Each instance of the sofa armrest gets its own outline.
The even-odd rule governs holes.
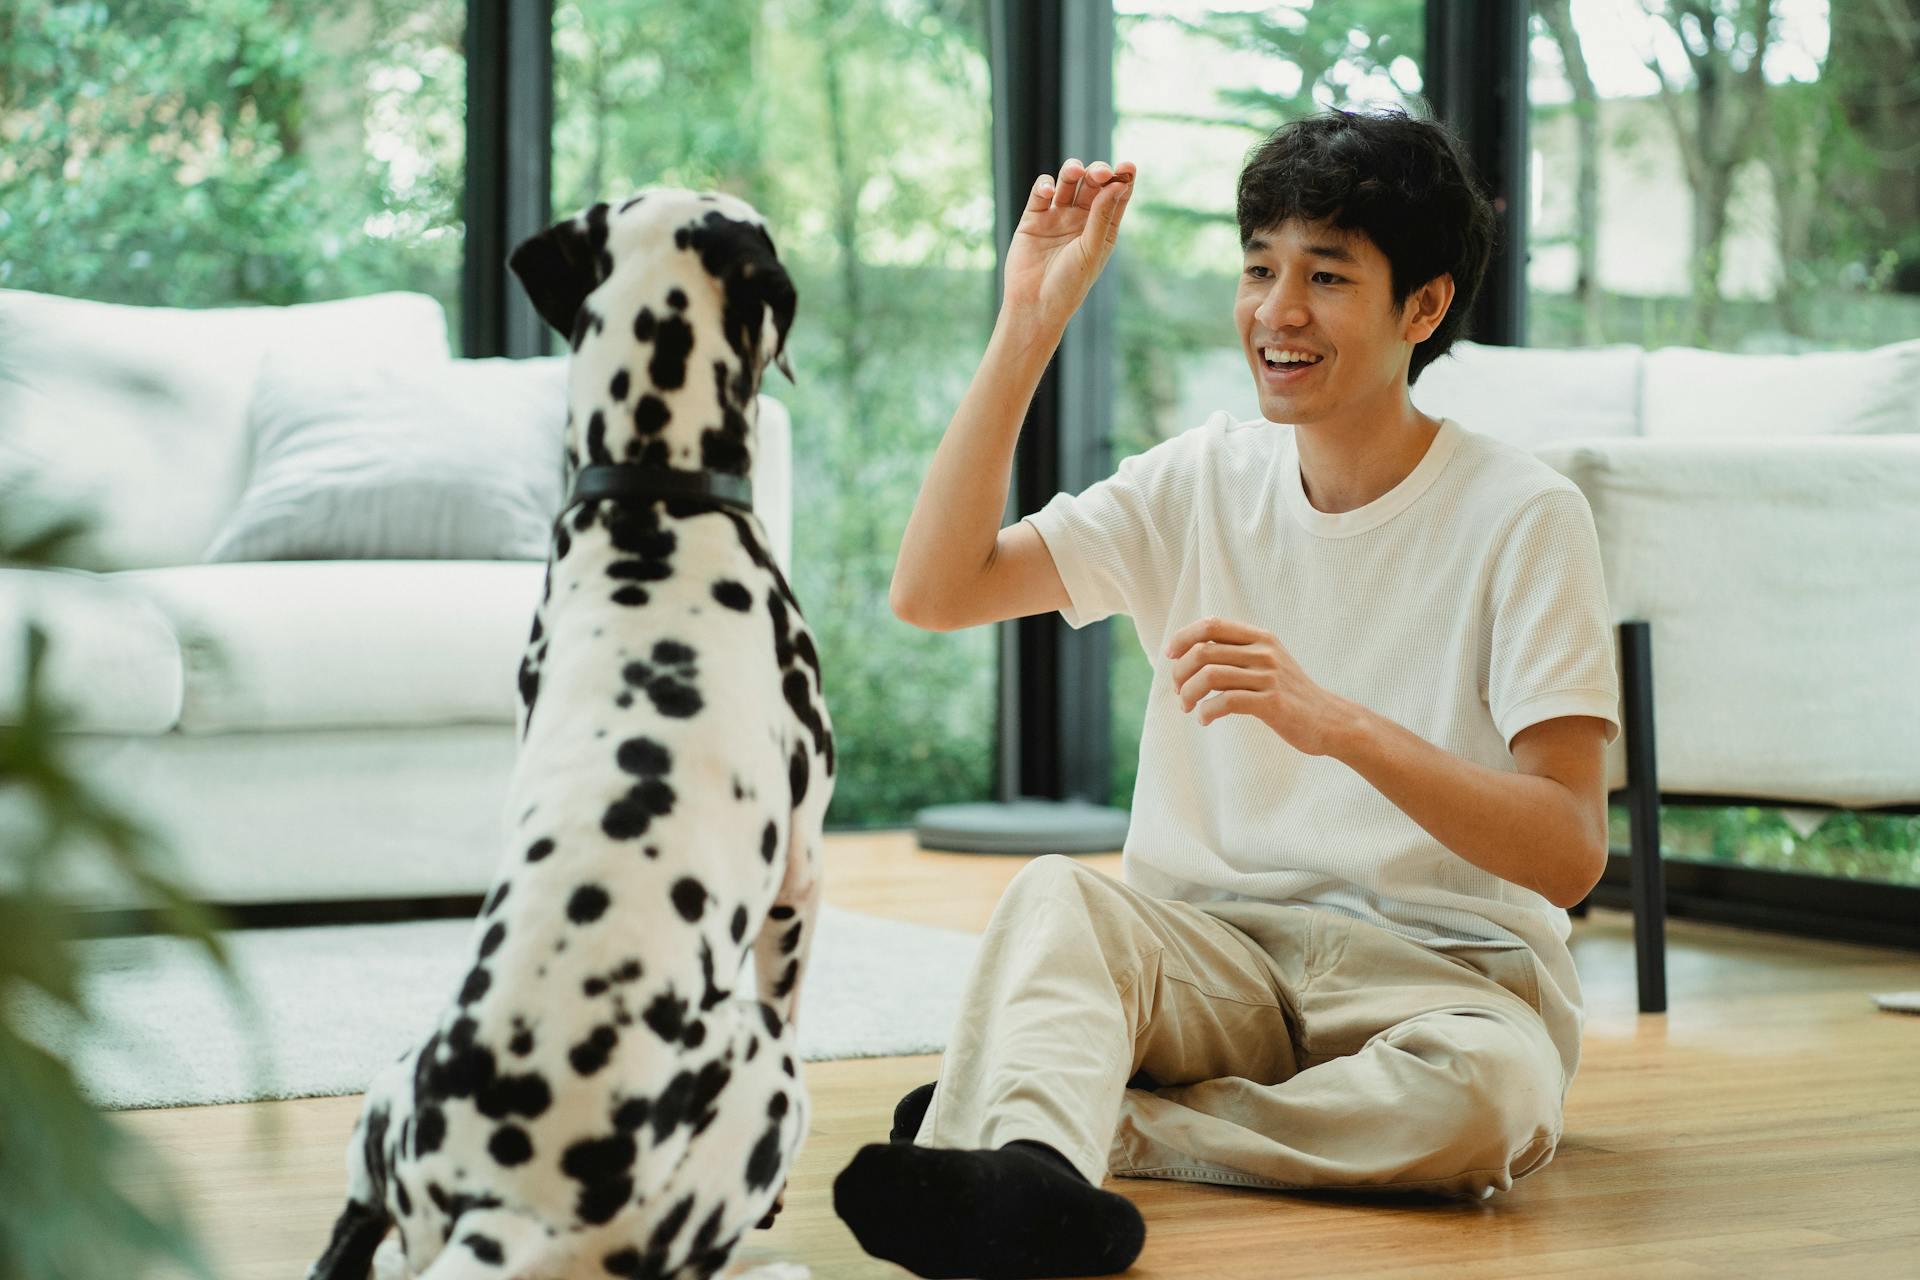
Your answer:
[[[1920,435],[1709,441],[1622,439],[1545,447],[1536,454],[1579,485],[1593,510],[1613,615],[1651,622],[1657,756],[1662,790],[1863,806],[1920,800],[1920,536]]]
[[[136,735],[167,733],[179,722],[184,696],[184,671],[179,642],[167,617],[139,591],[91,572],[61,569],[0,568],[0,724],[20,724],[27,657],[27,624],[37,624],[47,636],[48,647],[41,685],[42,696],[70,713],[69,730]]]

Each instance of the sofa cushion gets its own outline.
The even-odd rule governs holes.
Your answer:
[[[422,294],[397,293],[284,307],[188,309],[108,304],[0,289],[0,482],[28,475],[40,496],[95,517],[98,526],[75,567],[113,569],[196,563],[239,492],[246,472],[245,414],[263,354],[272,347],[326,351],[331,357],[415,364],[448,359],[445,316],[437,300]]]
[[[171,622],[183,656],[185,687],[178,728],[188,733],[514,722],[518,669],[544,579],[545,562],[317,561],[222,564],[133,571],[110,576],[149,595]]]
[[[1427,367],[1411,390],[1412,401],[1425,413],[1453,418],[1468,429],[1526,449],[1563,441],[1640,435],[1640,380],[1644,354],[1638,346],[1624,345],[1567,350],[1504,347],[1461,342]]]
[[[1920,339],[1863,351],[1767,355],[1732,354],[1685,348],[1665,348],[1647,353],[1642,417],[1649,438],[1712,439],[1850,434],[1920,433]]]
[[[245,491],[206,551],[207,561],[383,559],[544,560],[564,483],[566,388],[564,358],[451,360],[410,366],[351,364],[276,351],[266,358],[249,414],[253,466]]]
[[[19,724],[27,653],[26,622],[36,623],[49,635],[42,677],[42,694],[72,714],[67,727],[77,731],[136,735],[166,733],[178,720],[184,692],[181,650],[166,616],[145,595],[125,584],[86,571],[0,568],[0,723]]]

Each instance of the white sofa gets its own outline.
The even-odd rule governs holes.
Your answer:
[[[500,850],[520,660],[545,571],[543,561],[440,559],[202,563],[204,552],[241,495],[250,470],[248,407],[264,361],[322,352],[330,359],[449,362],[445,313],[433,298],[404,293],[285,307],[191,310],[118,306],[0,290],[0,488],[25,481],[35,496],[97,515],[97,532],[69,569],[0,568],[0,723],[17,718],[26,617],[50,631],[49,691],[76,715],[70,746],[87,776],[165,839],[180,877],[207,901],[247,904],[434,897],[484,892]],[[790,565],[789,419],[779,402],[762,399],[754,499],[778,562]],[[141,906],[134,891],[110,876],[83,874],[66,884],[87,905]],[[0,841],[18,837],[25,814],[0,796]],[[554,396],[565,397],[562,360],[552,357]],[[556,402],[553,456],[559,467],[562,402]]]
[[[1426,370],[1412,392],[1418,407],[1531,449],[1582,487],[1594,514],[1615,619],[1650,623],[1659,788],[1671,795],[1724,796],[1857,808],[1920,803],[1920,340],[1867,351],[1776,356],[1620,346],[1577,350],[1533,350],[1463,344]],[[1610,752],[1610,788],[1626,784],[1625,734]]]

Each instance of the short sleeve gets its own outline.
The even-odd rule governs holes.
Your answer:
[[[1058,493],[1040,510],[1024,518],[1041,534],[1071,601],[1060,615],[1076,630],[1117,613],[1150,617],[1167,607],[1181,562],[1195,479],[1193,466],[1206,427],[1182,433],[1121,461],[1114,474],[1073,495]]]
[[[1515,735],[1533,724],[1563,716],[1592,716],[1609,722],[1606,740],[1610,745],[1620,734],[1618,675],[1615,663],[1612,621],[1593,518],[1583,493],[1570,486],[1551,488],[1527,500],[1495,550],[1489,589],[1490,634],[1486,699],[1494,722],[1509,748]]]

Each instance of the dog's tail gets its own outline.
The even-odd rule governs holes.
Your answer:
[[[350,1200],[335,1224],[331,1239],[323,1255],[308,1272],[308,1280],[367,1280],[376,1248],[393,1225],[382,1207]]]

